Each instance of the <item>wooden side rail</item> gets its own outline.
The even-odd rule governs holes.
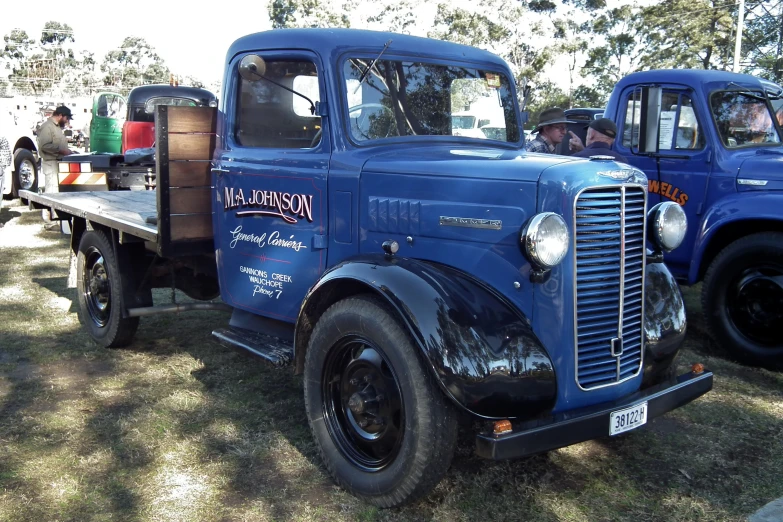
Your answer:
[[[168,257],[213,252],[212,212],[211,201],[212,195],[210,161],[215,148],[217,109],[210,107],[191,107],[158,105],[155,115],[157,182],[158,229],[159,235],[158,254]]]

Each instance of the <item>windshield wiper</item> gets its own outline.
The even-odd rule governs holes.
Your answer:
[[[367,77],[369,73],[375,65],[382,55],[392,42],[391,39],[386,42],[384,46],[378,55],[365,69],[360,76],[358,84],[354,90],[353,94],[355,94],[361,86],[363,82]]]

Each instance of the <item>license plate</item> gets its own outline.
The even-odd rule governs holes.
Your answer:
[[[647,417],[647,401],[625,409],[616,411],[610,414],[610,435],[614,435],[634,429],[646,423]]]

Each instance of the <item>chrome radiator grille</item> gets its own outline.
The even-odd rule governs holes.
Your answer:
[[[581,388],[590,389],[616,384],[636,375],[641,371],[643,343],[642,334],[644,269],[645,261],[645,212],[646,194],[642,187],[634,185],[585,189],[579,194],[575,203],[575,259],[576,379]]]

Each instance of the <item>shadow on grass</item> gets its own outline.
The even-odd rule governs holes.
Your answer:
[[[27,327],[11,327],[7,321],[0,323],[1,354],[0,363],[0,437],[4,447],[0,454],[0,490],[31,501],[16,504],[15,516],[23,520],[47,520],[52,518],[45,503],[39,501],[49,493],[42,487],[43,482],[36,479],[41,460],[68,445],[71,428],[50,421],[57,418],[65,402],[73,400],[72,389],[60,385],[63,380],[71,381],[76,373],[82,375],[91,364],[84,361],[79,350],[69,345],[69,340],[74,338],[76,328],[59,328],[54,336],[50,330],[37,328],[36,324],[41,320],[39,309],[26,303],[1,303],[0,318],[30,318]],[[46,364],[55,352],[57,365]],[[112,372],[113,368],[107,367],[104,372]],[[66,370],[71,365],[75,372]]]
[[[140,516],[140,503],[135,482],[129,479],[133,473],[151,465],[154,459],[146,445],[129,437],[129,428],[124,426],[123,420],[130,418],[144,405],[144,400],[137,397],[130,397],[124,399],[94,406],[82,434],[82,447],[77,451],[81,457],[87,458],[96,453],[108,453],[108,457],[104,457],[99,470],[94,473],[86,473],[83,478],[94,502],[86,503],[73,503],[70,507],[72,519],[76,520],[87,515],[99,516],[107,511],[117,514],[121,519],[134,520]],[[134,383],[129,383],[126,387],[135,388]]]
[[[22,214],[15,210],[9,208],[5,208],[5,203],[3,203],[3,208],[0,208],[0,226],[4,225],[13,219],[20,217]]]
[[[47,264],[35,267],[32,271],[33,276],[32,282],[60,297],[70,301],[70,305],[67,311],[69,313],[78,313],[78,302],[76,298],[76,289],[67,287],[68,278],[67,273],[65,276],[47,277],[35,277],[36,275],[40,276],[63,271],[60,266]]]

